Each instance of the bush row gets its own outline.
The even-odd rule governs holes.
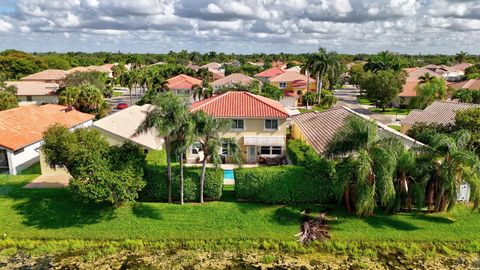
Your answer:
[[[333,202],[333,188],[332,183],[335,176],[334,165],[330,162],[322,159],[316,162],[316,165],[308,168],[290,165],[285,166],[250,168],[241,168],[235,170],[235,187],[237,199],[273,204],[278,203],[328,203]]]
[[[320,158],[313,148],[311,146],[300,140],[290,140],[287,145],[287,150],[290,161],[295,165],[302,166],[309,166],[314,164],[320,160]]]
[[[144,171],[144,180],[146,181],[146,185],[140,193],[140,200],[145,201],[167,201],[168,197],[168,190],[167,169],[167,165],[156,165],[148,164]],[[184,198],[185,202],[199,201],[199,185],[201,173],[201,168],[195,167],[184,167]],[[223,171],[220,169],[207,168],[205,178],[204,195],[206,199],[219,200],[222,194],[223,180]],[[180,196],[180,188],[179,165],[175,163],[172,167],[172,194],[173,200],[179,200]]]

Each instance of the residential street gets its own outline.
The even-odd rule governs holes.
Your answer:
[[[335,106],[344,106],[349,108],[357,112],[368,116],[384,124],[391,125],[399,125],[399,123],[406,115],[393,115],[373,113],[368,109],[374,107],[370,105],[363,105],[358,103],[357,98],[360,92],[359,89],[353,86],[347,87],[349,88],[336,89],[334,94],[338,101]]]

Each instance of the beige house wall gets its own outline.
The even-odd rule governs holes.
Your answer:
[[[58,104],[58,97],[53,95],[54,96],[30,96],[32,97],[32,101],[27,101],[27,96],[17,96],[17,99],[21,107],[22,106],[34,105],[51,104]]]
[[[242,152],[243,160],[246,162],[248,158],[247,151],[247,145],[244,144],[244,136],[265,136],[263,137],[275,136],[279,137],[280,136],[286,137],[287,130],[289,123],[286,119],[278,119],[279,121],[278,130],[265,130],[264,123],[266,119],[274,119],[276,118],[257,119],[245,118],[244,121],[244,130],[231,130],[220,135],[224,138],[235,138]],[[193,161],[197,159],[202,157],[202,153],[196,154],[192,154],[190,150],[187,153],[187,159]],[[257,153],[261,152],[260,151],[260,147],[257,147]],[[285,147],[282,148],[283,152],[285,151]],[[234,118],[237,119],[243,119],[241,118]],[[231,162],[228,159],[227,162]]]
[[[40,152],[40,162],[41,174],[44,175],[50,175],[54,174],[57,175],[61,174],[70,176],[67,170],[68,169],[58,167],[56,168],[51,168],[47,163],[45,159],[45,157],[42,151],[38,151]]]
[[[403,125],[402,123],[401,128],[401,133],[406,134],[407,134],[407,132],[413,127],[410,125]]]

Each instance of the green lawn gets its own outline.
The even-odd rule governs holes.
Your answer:
[[[394,114],[403,115],[408,115],[410,111],[409,109],[391,108],[386,108],[384,112],[381,108],[373,108],[369,110],[374,113],[385,114],[396,115]]]
[[[400,132],[401,128],[401,126],[393,125],[391,125],[387,126],[395,130]]]
[[[337,219],[331,222],[332,234],[333,239],[342,240],[452,241],[480,239],[480,214],[461,206],[456,207],[453,212],[446,214],[429,215],[421,213],[407,213],[395,215],[388,215],[380,213],[373,217],[365,218],[358,218],[346,215],[339,207],[318,206],[281,206],[239,202],[235,201],[234,187],[230,186],[226,187],[222,201],[199,204],[188,204],[184,205],[160,203],[137,203],[124,206],[116,210],[95,206],[84,206],[72,200],[67,190],[57,189],[40,189],[28,190],[21,187],[38,175],[31,174],[16,176],[0,176],[0,215],[3,219],[0,223],[0,235],[6,234],[8,238],[49,239],[79,239],[112,240],[133,239],[158,240],[177,239],[181,240],[200,239],[220,240],[225,239],[250,239],[295,240],[294,236],[299,228],[300,212],[308,207],[316,211],[326,211]]]
[[[114,91],[113,93],[113,97],[118,97],[122,95],[124,93],[120,91]]]
[[[359,104],[364,105],[372,105],[375,103],[371,101],[365,97],[358,96],[357,98],[357,102],[358,100]]]

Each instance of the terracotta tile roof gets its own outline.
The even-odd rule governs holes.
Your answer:
[[[287,71],[285,72],[269,79],[270,82],[287,82],[300,81],[304,81],[306,85],[307,78],[308,80],[307,76],[301,74],[293,71]],[[316,82],[316,80],[312,78],[310,78],[310,83],[312,83]]]
[[[70,128],[84,123],[94,118],[96,116],[73,110],[65,113],[67,107],[59,105],[48,104],[40,106],[30,106],[20,107],[4,111],[0,111],[0,146],[14,151],[39,141],[41,141],[43,131],[53,124],[57,123],[65,125]]]
[[[195,85],[202,85],[202,81],[184,74],[180,74],[167,80],[167,87],[171,89],[190,89]]]
[[[347,117],[351,115],[357,116],[368,120],[372,120],[367,116],[357,113],[350,109],[342,106],[338,106],[323,112],[312,112],[293,115],[292,118],[293,124],[299,128],[307,141],[315,150],[319,154],[324,152],[336,133],[345,125]],[[379,136],[384,136],[397,137],[409,145],[418,144],[422,144],[399,132],[394,130],[383,124],[375,120],[379,131]]]
[[[406,82],[403,86],[403,88],[402,92],[399,93],[398,96],[403,97],[415,97],[416,95],[416,88],[418,84],[418,82]]]
[[[239,83],[245,85],[247,85],[256,79],[253,78],[241,73],[234,73],[222,78],[217,80],[212,83],[211,82],[212,86],[216,86],[218,87],[226,85],[230,85],[235,83]]]
[[[282,69],[278,67],[273,67],[271,68],[256,74],[255,77],[261,77],[270,78],[284,73],[286,72]]]
[[[48,69],[43,71],[29,75],[20,79],[22,81],[50,81],[63,80],[66,76],[67,75],[66,71],[57,69]]]
[[[463,71],[467,68],[473,65],[469,63],[458,63],[460,64],[456,64],[450,67],[453,68],[451,69],[458,71]]]
[[[200,66],[195,64],[189,63],[188,65],[187,63],[187,68],[193,69],[193,70],[197,71],[202,67]]]
[[[456,111],[476,107],[480,107],[480,104],[463,103],[455,102],[440,101],[436,101],[423,110],[414,110],[401,121],[401,125],[414,125],[415,123],[438,124],[446,125],[449,124],[453,124],[455,120]]]
[[[113,64],[108,63],[100,66],[100,67],[104,68],[110,71],[112,71],[112,68],[119,65],[118,63],[111,63]]]
[[[225,74],[222,72],[216,69],[212,68],[208,68],[209,72],[212,74],[213,80],[217,80],[225,77]]]
[[[268,98],[241,91],[232,91],[217,95],[207,99],[193,103],[190,108],[191,112],[202,110],[210,116],[222,118],[271,118],[288,118],[289,115],[280,102],[272,100]]]
[[[463,89],[476,90],[480,90],[480,79],[470,79],[472,80],[462,81],[464,82],[453,83],[448,86],[450,86],[456,89]]]
[[[12,85],[17,87],[17,96],[45,96],[56,95],[56,92],[59,88],[58,84],[52,83],[48,83],[37,81],[14,81],[10,82],[6,82],[7,85]]]

